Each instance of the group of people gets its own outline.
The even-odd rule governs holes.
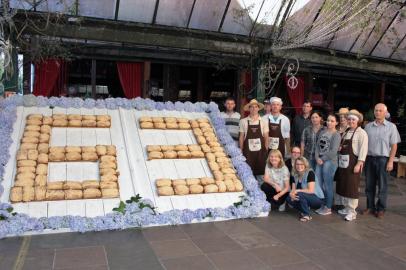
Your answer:
[[[379,218],[383,218],[387,205],[387,191],[389,174],[393,169],[393,164],[400,138],[396,125],[385,119],[387,108],[383,103],[377,104],[374,109],[375,120],[369,123],[363,128],[363,115],[355,109],[342,108],[336,113],[328,114],[326,119],[320,111],[314,111],[310,102],[304,102],[301,114],[296,115],[291,123],[288,117],[281,113],[283,102],[279,97],[273,97],[261,103],[253,99],[242,108],[250,115],[241,119],[240,114],[235,111],[235,100],[229,97],[225,102],[225,110],[222,114],[229,132],[241,149],[267,199],[273,208],[284,212],[287,204],[299,211],[301,221],[311,221],[311,209],[315,209],[316,214],[330,215],[334,206],[346,221],[356,220],[359,194],[359,187],[362,172],[365,171],[367,207],[361,214],[372,214]],[[259,112],[265,108],[265,113],[262,117]],[[376,186],[379,187],[376,201]]]

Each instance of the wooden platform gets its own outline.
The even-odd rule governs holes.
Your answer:
[[[0,199],[3,202],[9,202],[9,192],[14,180],[16,169],[15,156],[24,127],[26,115],[34,113],[41,113],[45,115],[51,115],[55,113],[78,114],[109,114],[112,118],[111,128],[53,128],[50,146],[89,146],[99,144],[115,145],[117,149],[118,168],[120,172],[119,180],[120,190],[120,199],[97,199],[31,202],[13,204],[15,211],[28,214],[33,217],[75,215],[92,217],[107,214],[122,200],[127,200],[133,195],[138,194],[153,201],[159,212],[175,209],[192,209],[212,207],[226,207],[238,201],[243,192],[162,197],[157,195],[156,188],[154,183],[156,178],[184,178],[212,176],[205,159],[159,160],[147,161],[145,146],[153,144],[165,145],[182,144],[191,144],[196,142],[191,130],[140,130],[137,119],[142,116],[170,116],[190,118],[209,117],[204,113],[191,113],[171,111],[141,111],[121,109],[116,110],[98,109],[66,109],[57,107],[53,109],[29,107],[17,107],[17,118],[12,136],[14,141],[10,149],[11,159],[7,165],[3,183],[5,190]],[[67,163],[49,163],[48,181],[67,180],[81,181],[98,178],[98,168],[96,163],[86,162],[71,162]]]

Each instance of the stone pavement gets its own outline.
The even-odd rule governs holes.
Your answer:
[[[189,269],[197,270],[222,269],[302,269],[406,269],[406,179],[394,179],[390,185],[389,209],[382,221],[372,216],[359,216],[355,222],[345,222],[339,215],[323,216],[313,215],[313,220],[305,224],[298,221],[296,212],[290,209],[285,213],[273,212],[266,218],[175,226],[160,227],[109,232],[85,233],[69,233],[9,238],[0,240],[0,270],[12,269],[55,270],[81,269],[85,270],[118,269]],[[361,197],[361,210],[365,204],[365,198]]]

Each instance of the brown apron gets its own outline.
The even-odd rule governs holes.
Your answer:
[[[347,134],[343,134],[341,145],[341,149],[338,154],[339,154],[338,163],[338,167],[336,175],[336,191],[338,195],[345,197],[354,199],[358,199],[359,195],[358,189],[361,178],[361,173],[354,174],[354,168],[357,162],[358,158],[354,153],[352,147],[352,141],[355,133],[357,129],[355,129],[350,139],[343,139]]]
[[[267,149],[265,149],[265,140],[261,131],[261,123],[254,125],[250,125],[250,121],[248,119],[248,128],[246,137],[244,141],[243,148],[243,154],[246,158],[248,164],[251,168],[254,175],[262,175],[264,174],[267,156]]]
[[[272,123],[268,119],[269,127],[269,149],[273,150],[275,149],[279,150],[282,154],[283,159],[285,156],[285,143],[284,139],[282,135],[281,126],[281,121],[280,119],[278,124]]]

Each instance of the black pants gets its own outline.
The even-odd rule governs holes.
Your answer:
[[[275,207],[276,206],[278,207],[284,203],[285,203],[286,199],[289,194],[290,193],[286,193],[281,197],[277,200],[274,200],[273,197],[275,195],[278,193],[272,186],[267,183],[263,183],[261,186],[261,190],[266,194],[267,200],[267,201],[271,203],[271,205]]]

